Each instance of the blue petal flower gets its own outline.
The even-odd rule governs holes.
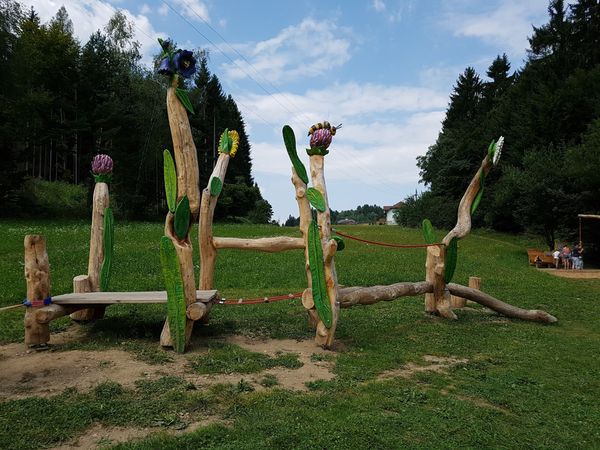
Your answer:
[[[158,70],[159,75],[160,74],[166,75],[170,75],[174,74],[173,65],[170,58],[169,57],[165,57],[165,58],[161,60]]]
[[[174,54],[173,61],[176,71],[185,78],[189,78],[195,73],[196,69],[196,60],[194,57],[192,52],[188,50],[182,50]]]

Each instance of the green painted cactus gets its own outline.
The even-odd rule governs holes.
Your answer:
[[[315,188],[311,187],[307,189],[306,194],[308,200],[312,206],[320,212],[326,212],[326,207],[325,200],[321,192]]]
[[[184,107],[192,114],[194,114],[194,110],[191,102],[189,98],[188,94],[186,90],[181,88],[176,88],[176,95],[179,100]]]
[[[425,242],[428,244],[433,244],[436,242],[436,238],[435,234],[434,229],[429,219],[424,219],[422,223],[422,230]]]
[[[108,291],[112,267],[112,263],[114,247],[114,220],[112,208],[108,207],[104,209],[104,221],[103,244],[103,250],[104,256],[100,271],[100,290],[104,292]]]
[[[486,176],[484,170],[483,172],[483,168],[480,173],[480,186],[475,198],[471,206],[471,210],[470,211],[471,215],[473,215],[481,201],[484,189],[484,184]]]
[[[168,207],[170,212],[175,213],[177,194],[177,177],[176,173],[175,164],[170,152],[166,148],[163,152],[164,168],[163,166],[164,176],[164,181],[166,198]]]
[[[167,315],[171,338],[173,343],[173,347],[176,352],[181,353],[185,352],[186,338],[186,307],[185,292],[179,264],[179,260],[173,243],[169,237],[163,236],[160,242],[160,258],[165,284],[167,295]]]
[[[179,240],[183,240],[187,237],[190,223],[191,214],[189,200],[187,196],[184,196],[179,202],[176,207],[174,215],[174,228],[175,234]]]
[[[337,245],[337,251],[343,251],[345,248],[345,244],[344,240],[340,237],[339,236],[335,236],[331,238],[336,241]]]
[[[222,190],[223,186],[223,184],[220,178],[215,176],[211,179],[210,186],[210,195],[214,197],[215,197],[219,196]]]
[[[445,283],[449,283],[452,279],[457,265],[458,247],[458,237],[453,237],[450,242],[446,249],[445,267],[444,278]]]
[[[298,177],[307,185],[309,181],[306,169],[304,165],[299,158],[297,154],[296,142],[295,135],[292,128],[288,125],[285,125],[282,130],[283,137],[287,152],[290,159]]]
[[[315,306],[318,314],[321,320],[328,329],[332,324],[332,313],[325,279],[323,254],[317,221],[312,220],[308,228],[308,234],[307,239],[309,262],[312,284],[312,293]]]

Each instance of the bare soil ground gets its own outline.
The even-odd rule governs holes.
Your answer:
[[[548,268],[544,269],[537,269],[555,276],[567,278],[580,279],[600,279],[600,270],[589,269],[579,270],[567,270],[561,269]]]

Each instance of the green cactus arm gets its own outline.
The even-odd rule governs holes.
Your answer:
[[[321,320],[328,329],[332,324],[332,312],[326,285],[324,269],[324,261],[318,226],[315,220],[312,220],[308,228],[308,234],[307,238],[309,262],[312,284],[312,293],[315,306],[318,314]]]
[[[164,168],[164,177],[165,193],[168,207],[170,212],[174,213],[176,208],[177,188],[177,177],[176,173],[175,164],[172,157],[170,152],[166,148],[163,152]]]
[[[167,316],[171,338],[176,352],[181,353],[185,352],[186,336],[186,304],[183,281],[181,274],[178,257],[173,243],[169,237],[163,236],[160,241],[160,258],[165,284],[167,295]]]
[[[304,165],[299,158],[297,152],[295,135],[292,128],[288,125],[285,125],[282,130],[283,137],[287,152],[290,159],[298,177],[307,185],[309,181],[306,169]]]
[[[100,290],[104,292],[108,291],[111,273],[114,247],[114,220],[112,208],[108,207],[104,209],[104,222],[103,245],[104,258],[100,270]]]

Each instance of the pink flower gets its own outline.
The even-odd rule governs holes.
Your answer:
[[[111,157],[105,154],[99,154],[94,157],[92,164],[92,171],[94,175],[107,174],[112,173],[113,169],[113,161]]]
[[[312,133],[310,140],[310,148],[320,147],[324,149],[328,148],[332,141],[332,135],[329,129],[322,128],[317,130]]]

